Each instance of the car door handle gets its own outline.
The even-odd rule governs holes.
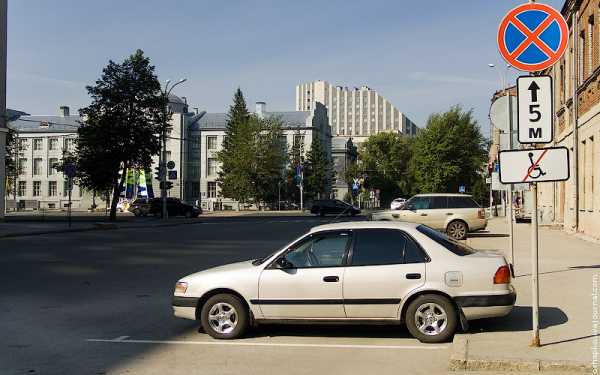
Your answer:
[[[395,218],[399,218],[399,215],[397,214],[392,214],[392,217]]]
[[[406,279],[421,279],[421,274],[419,273],[410,273],[406,274]]]
[[[449,216],[455,214],[453,213],[447,213],[445,214]]]
[[[421,213],[420,216],[427,216],[429,215],[425,213]]]
[[[324,278],[323,276],[323,281],[326,282],[339,282],[339,277],[337,276],[325,276]]]

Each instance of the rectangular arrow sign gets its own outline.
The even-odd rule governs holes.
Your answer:
[[[522,76],[517,79],[518,104],[517,108],[518,116],[518,139],[520,143],[528,144],[539,143],[550,143],[553,139],[553,109],[552,86],[552,78],[549,76]]]
[[[569,153],[567,147],[560,147],[556,148],[550,148],[523,150],[503,151],[499,152],[500,169],[500,182],[504,184],[512,184],[536,182],[561,181],[568,180],[570,172],[569,167]]]

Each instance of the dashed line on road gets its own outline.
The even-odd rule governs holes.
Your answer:
[[[125,339],[129,336],[122,336],[115,339],[87,339],[84,341],[91,342],[118,343],[147,344],[189,345],[231,346],[280,347],[313,348],[351,349],[402,350],[439,350],[448,349],[449,345],[368,345],[346,344],[322,344],[300,343],[284,343],[248,342],[212,341],[191,341],[169,340],[153,340]]]

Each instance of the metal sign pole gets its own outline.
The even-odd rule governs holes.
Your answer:
[[[508,185],[508,201],[509,209],[508,213],[509,227],[509,244],[511,255],[511,269],[514,276],[515,259],[514,250],[514,238],[513,215],[513,185]],[[509,141],[508,143],[510,151],[513,149],[513,129],[512,112],[512,108],[509,89],[508,90],[508,86],[505,90],[507,99],[507,112],[508,130]]]
[[[68,180],[68,226],[70,229],[72,224],[71,221],[71,214],[72,194],[72,187],[73,181],[72,177],[69,177]]]
[[[539,326],[539,280],[538,257],[538,210],[537,187],[537,183],[532,183],[531,187],[533,204],[533,212],[531,226],[532,226],[531,237],[531,250],[532,272],[532,320],[533,324],[532,329],[532,341],[530,346],[536,347],[540,347]]]

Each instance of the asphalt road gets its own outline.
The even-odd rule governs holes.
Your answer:
[[[268,217],[264,218],[217,218],[174,227],[69,233],[0,239],[0,322],[2,339],[0,343],[0,374],[205,374],[266,374],[276,370],[288,374],[445,373],[449,351],[449,345],[424,345],[411,338],[403,327],[342,326],[265,326],[253,331],[246,339],[226,342],[214,340],[199,331],[199,323],[173,317],[170,304],[174,283],[184,275],[214,266],[261,256],[275,250],[324,220],[307,217]]]

